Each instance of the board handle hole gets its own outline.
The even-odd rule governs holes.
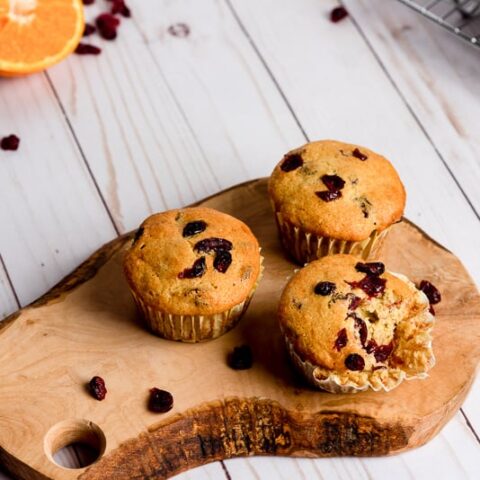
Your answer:
[[[86,467],[92,464],[101,457],[105,450],[106,444],[105,436],[100,428],[92,422],[85,420],[67,420],[54,425],[48,432],[45,437],[44,444],[45,452],[50,461],[61,467],[73,469]]]

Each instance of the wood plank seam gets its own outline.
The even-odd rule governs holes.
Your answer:
[[[81,145],[72,124],[60,99],[53,83],[48,73],[49,72],[44,72],[45,77],[49,86],[60,109],[63,117],[70,132],[81,157],[103,205],[118,237],[120,235],[120,231],[115,221],[106,201],[95,177]]]
[[[388,80],[396,91],[403,103],[434,150],[437,156],[441,161],[470,207],[479,221],[480,221],[480,214],[476,209],[471,200],[460,184],[444,157],[437,147],[426,128],[417,115],[394,79],[386,67],[384,63],[364,32],[359,24],[351,14],[350,16],[352,23],[365,43]],[[339,1],[343,6],[344,2]]]
[[[292,105],[283,90],[256,44],[234,8],[230,0],[224,0],[236,22],[263,66],[266,72],[272,81],[291,114],[294,120],[301,132],[307,142],[310,141],[309,137],[305,130]]]
[[[3,258],[1,254],[0,255],[0,264],[2,269],[4,270],[6,278],[13,295],[18,308],[20,309],[21,305],[16,291],[5,263]]]

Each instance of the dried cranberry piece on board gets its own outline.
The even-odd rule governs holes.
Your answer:
[[[104,380],[100,377],[98,376],[94,376],[90,381],[88,385],[89,389],[90,392],[93,398],[100,401],[104,399],[106,395],[107,391]]]
[[[159,389],[155,387],[150,389],[150,395],[148,405],[149,410],[156,413],[163,413],[167,412],[173,408],[173,397],[171,393],[165,390]]]
[[[253,356],[252,351],[250,346],[246,345],[234,347],[233,351],[229,355],[227,361],[230,368],[237,370],[243,370],[251,368],[253,363]]]

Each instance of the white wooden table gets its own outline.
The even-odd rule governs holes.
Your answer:
[[[397,167],[408,190],[407,216],[461,258],[476,281],[480,285],[480,53],[392,0],[345,0],[351,17],[335,25],[328,21],[328,13],[337,3],[333,0],[130,0],[133,18],[123,21],[116,42],[91,41],[104,48],[100,57],[74,55],[47,72],[20,79],[0,79],[0,136],[16,132],[22,139],[18,152],[0,152],[0,318],[40,296],[107,240],[136,227],[150,213],[188,204],[244,180],[267,175],[284,152],[311,139],[334,138],[363,144],[384,153]],[[480,478],[480,380],[476,382],[463,407],[432,442],[418,450],[388,458],[289,459],[261,457],[218,462],[181,474],[178,479],[447,479]],[[168,34],[169,25],[187,23],[191,33],[185,37]],[[107,5],[101,1],[85,10],[89,19]]]

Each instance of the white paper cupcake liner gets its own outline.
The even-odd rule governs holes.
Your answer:
[[[370,256],[375,256],[388,232],[390,228],[387,228],[381,232],[374,231],[368,238],[362,241],[348,241],[319,236],[301,229],[300,227],[294,225],[285,219],[280,211],[275,211],[276,222],[280,233],[280,237],[285,250],[293,256],[297,262],[303,265],[312,261],[328,255],[339,254],[351,254],[366,260]]]
[[[232,329],[239,321],[247,309],[263,274],[263,257],[260,257],[260,269],[257,281],[246,299],[240,303],[225,311],[209,315],[183,315],[171,314],[152,307],[143,301],[136,293],[132,291],[133,298],[145,321],[150,330],[157,335],[165,339],[190,343],[196,343],[211,340],[217,338]]]

